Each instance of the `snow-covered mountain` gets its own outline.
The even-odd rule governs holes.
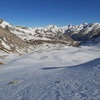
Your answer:
[[[1,19],[0,22],[0,42],[1,48],[6,48],[4,49],[13,51],[12,50],[11,48],[19,48],[20,46],[20,50],[24,45],[24,48],[29,48],[26,46],[31,45],[42,45],[47,43],[48,44],[60,44],[65,45],[78,46],[80,42],[90,44],[98,44],[100,41],[100,23],[89,23],[91,24],[86,23],[76,26],[70,25],[62,27],[58,27],[55,25],[49,25],[45,27],[37,27],[31,28],[20,26],[16,26],[12,25],[5,21]],[[14,41],[16,42],[13,42]],[[90,42],[87,42],[88,41]]]
[[[73,39],[77,41],[81,41],[82,43],[86,43],[87,41],[91,41],[92,44],[97,43],[97,45],[100,41],[99,37],[100,39],[100,23],[91,23],[87,24],[89,23],[83,23],[85,24],[81,24],[78,26],[72,26],[70,25],[68,26],[66,32],[65,30],[65,34],[70,35]]]

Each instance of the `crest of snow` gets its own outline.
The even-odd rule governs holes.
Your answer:
[[[8,23],[9,22],[3,21],[0,25],[1,27],[5,28],[6,26],[11,27],[13,26]]]

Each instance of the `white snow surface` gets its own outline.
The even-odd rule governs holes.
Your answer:
[[[3,21],[0,25],[1,27],[5,28],[7,26],[11,27],[13,26],[8,23],[9,22]]]
[[[5,59],[1,59],[2,62],[6,62],[6,64],[4,65],[0,65],[0,100],[100,100],[100,47],[92,46],[89,47],[85,46],[80,47],[82,48],[70,47],[66,47],[68,46],[57,49],[52,48],[46,49],[47,48],[36,51],[32,53],[20,56],[13,54],[9,54]]]

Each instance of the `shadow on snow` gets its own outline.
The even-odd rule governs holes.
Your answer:
[[[84,68],[82,69],[87,68],[91,68],[96,67],[100,68],[100,58],[96,58],[98,59],[95,59],[91,61],[81,64],[73,66],[69,66],[65,67],[67,66],[63,67],[46,67],[41,69],[44,70],[50,70],[57,69],[68,68],[66,69],[72,68],[76,68],[74,69],[78,68],[82,68],[80,69]]]

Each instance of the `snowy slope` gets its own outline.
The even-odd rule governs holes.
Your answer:
[[[67,47],[67,46],[60,49],[49,48],[49,50],[45,48],[44,48],[33,53],[17,57],[13,55],[7,56],[9,57],[5,60],[7,61],[8,59],[8,64],[0,66],[0,100],[99,100],[100,98],[100,47],[94,46],[89,47],[85,46],[80,47],[82,48],[71,47]]]

